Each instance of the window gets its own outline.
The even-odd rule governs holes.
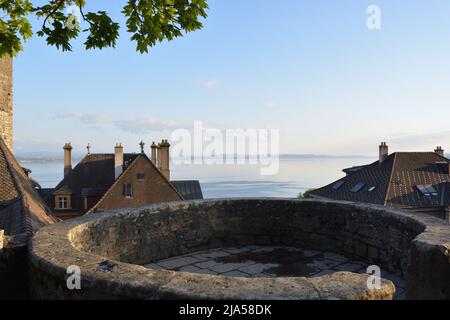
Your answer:
[[[123,192],[125,197],[128,198],[132,198],[133,196],[133,188],[132,184],[128,183],[125,183],[124,186]]]
[[[137,174],[137,178],[140,182],[141,181],[145,180],[145,174],[143,173],[139,173]]]
[[[372,192],[376,190],[377,187],[375,186],[371,186],[368,190],[368,192]]]
[[[336,182],[333,187],[333,190],[337,190],[341,188],[345,183],[346,182],[342,180],[337,182]]]
[[[423,194],[421,195],[427,196],[425,197],[438,196],[439,195],[436,189],[431,185],[417,185],[417,189]]]
[[[67,196],[58,196],[56,202],[56,208],[59,209],[69,209],[69,200]]]
[[[351,190],[352,193],[356,193],[360,191],[360,190],[364,188],[365,184],[365,183],[360,182],[356,184]]]

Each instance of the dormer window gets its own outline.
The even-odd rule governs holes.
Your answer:
[[[56,196],[55,203],[57,211],[58,210],[65,210],[70,209],[70,197],[68,196]]]

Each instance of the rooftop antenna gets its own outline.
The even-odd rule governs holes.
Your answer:
[[[91,147],[89,142],[87,146],[86,147],[88,156],[89,155],[91,154],[90,151]]]
[[[139,144],[141,148],[141,153],[144,154],[144,150],[145,144],[142,140]]]

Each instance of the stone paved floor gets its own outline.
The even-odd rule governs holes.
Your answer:
[[[240,248],[232,247],[197,252],[160,261],[145,266],[148,268],[169,270],[194,273],[240,277],[318,277],[338,271],[345,271],[363,273],[367,271],[368,264],[360,261],[354,261],[343,256],[333,253],[286,247],[249,246]],[[396,294],[395,299],[404,299],[404,282],[401,278],[388,273],[382,272],[382,277],[390,280],[396,285]]]

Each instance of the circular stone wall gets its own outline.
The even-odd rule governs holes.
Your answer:
[[[333,252],[378,265],[385,270],[406,278],[407,298],[449,298],[450,274],[449,259],[450,227],[433,218],[380,207],[341,202],[259,199],[222,200],[175,203],[94,214],[41,229],[32,240],[30,251],[33,297],[38,298],[76,298],[81,299],[100,298],[189,299],[391,299],[395,288],[390,281],[383,280],[380,289],[368,290],[367,285],[368,274],[338,273],[316,278],[283,278],[267,279],[261,278],[245,279],[146,269],[140,265],[201,250],[231,246],[262,245],[277,245]],[[81,290],[68,290],[66,285],[67,267],[75,265],[81,270]],[[433,260],[433,271],[429,264]]]

